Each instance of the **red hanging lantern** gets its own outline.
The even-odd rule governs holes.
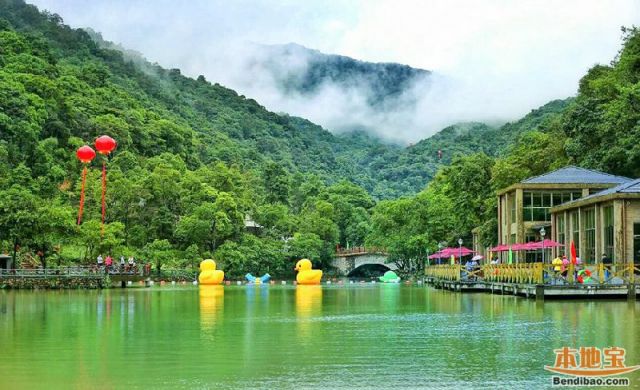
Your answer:
[[[109,136],[103,135],[95,140],[95,145],[96,149],[100,154],[107,155],[114,150],[117,144],[115,140]]]
[[[116,141],[112,138],[108,136],[104,135],[99,137],[95,141],[95,146],[97,150],[100,154],[107,155],[111,153],[116,147]],[[106,160],[107,159],[103,160],[102,179],[102,194],[101,198],[102,206],[101,233],[101,239],[104,234],[104,224],[106,212],[106,201],[105,203],[106,191],[107,180],[106,173]]]
[[[78,160],[85,164],[87,164],[91,162],[95,157],[96,156],[96,152],[89,146],[88,145],[84,145],[77,150],[76,155],[78,159]]]
[[[96,154],[94,150],[90,147],[88,145],[84,145],[76,151],[76,156],[84,165],[82,172],[80,202],[77,222],[78,226],[81,222],[83,213],[85,194],[84,196],[87,170],[87,165],[95,158]]]

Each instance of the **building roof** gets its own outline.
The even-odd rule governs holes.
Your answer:
[[[583,199],[594,197],[601,196],[609,194],[620,193],[640,193],[640,179],[636,179],[619,185],[615,187],[610,188],[588,196]]]
[[[632,179],[626,177],[613,175],[595,170],[590,170],[574,166],[566,166],[566,167],[538,176],[532,177],[522,181],[521,183],[530,184],[615,184],[619,184],[626,183],[632,180]]]
[[[603,190],[580,199],[567,203],[567,204],[576,202],[579,200],[583,201],[603,197],[608,195],[617,194],[640,194],[640,179],[636,179],[630,181],[608,189]]]
[[[263,226],[254,221],[249,215],[245,215],[244,224],[245,228],[262,228]]]
[[[582,198],[562,204],[556,207],[552,208],[552,212],[554,212],[594,203],[615,198],[632,198],[640,197],[640,179],[635,179],[611,188],[606,189]]]

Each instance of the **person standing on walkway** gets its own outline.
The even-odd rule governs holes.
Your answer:
[[[105,260],[105,264],[106,272],[107,274],[112,266],[112,258],[109,254]]]
[[[570,263],[570,262],[565,254],[562,258],[562,260],[561,273],[563,277],[566,277],[568,272],[568,267]]]
[[[558,256],[552,260],[552,262],[554,273],[554,278],[558,279],[561,276],[563,268],[563,260],[559,257],[561,256]]]
[[[607,256],[606,252],[605,254],[602,255],[601,262],[603,264],[604,268],[605,277],[605,281],[609,279],[610,274],[613,269],[612,264],[613,262],[611,258]]]

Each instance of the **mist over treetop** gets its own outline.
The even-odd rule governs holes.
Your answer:
[[[103,33],[106,39],[142,53],[165,68],[179,68],[183,74],[194,78],[201,75],[257,100],[269,110],[307,118],[333,132],[360,128],[385,139],[406,144],[415,143],[450,125],[461,122],[481,122],[495,124],[518,120],[531,109],[552,100],[574,95],[579,78],[595,63],[607,64],[615,54],[620,39],[619,26],[638,24],[638,3],[632,0],[618,0],[613,3],[590,0],[511,2],[485,0],[480,7],[474,0],[433,1],[428,3],[381,1],[307,1],[302,5],[290,2],[227,2],[219,0],[190,2],[187,7],[171,1],[140,2],[95,0],[89,8],[80,0],[33,0],[39,7],[62,14],[66,22],[75,27],[89,26]],[[247,43],[282,44],[293,42],[324,53],[334,53],[371,63],[396,63],[433,71],[426,87],[419,83],[413,88],[402,87],[405,95],[393,109],[370,109],[369,92],[361,88],[345,88],[339,83],[324,82],[313,88],[313,94],[283,93],[280,83],[260,67],[251,72],[245,66],[257,51]]]

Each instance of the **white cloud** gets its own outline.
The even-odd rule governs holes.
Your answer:
[[[207,78],[236,88],[274,110],[305,116],[334,130],[347,123],[361,123],[376,127],[384,136],[410,141],[422,138],[453,122],[468,120],[512,120],[553,98],[563,98],[574,94],[580,77],[595,63],[609,63],[620,47],[620,26],[636,24],[640,21],[640,4],[633,0],[485,0],[387,1],[379,0],[293,1],[176,1],[162,0],[151,2],[119,0],[33,0],[34,4],[60,14],[66,22],[76,27],[89,26],[102,33],[105,38],[141,52],[149,59],[168,67],[179,67],[188,75],[204,74]],[[428,89],[417,87],[413,92],[419,99],[418,107],[394,112],[370,112],[358,91],[340,91],[330,85],[324,86],[321,93],[310,99],[282,97],[264,74],[241,74],[247,42],[272,43],[296,42],[328,53],[336,53],[370,61],[397,62],[435,71],[438,76]]]

